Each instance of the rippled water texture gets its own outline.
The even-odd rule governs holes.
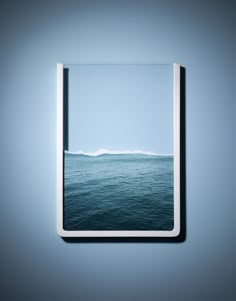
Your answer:
[[[64,158],[64,230],[173,230],[173,214],[173,156],[157,156],[137,154],[124,154],[114,155],[110,154],[93,157],[79,154],[73,154],[65,153]]]

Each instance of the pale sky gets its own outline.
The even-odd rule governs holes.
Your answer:
[[[77,151],[82,150],[88,152],[93,152],[102,148],[112,150],[140,150],[153,152],[161,154],[173,154],[173,65],[69,65],[69,151]]]

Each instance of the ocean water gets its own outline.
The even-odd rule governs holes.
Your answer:
[[[64,230],[172,230],[174,222],[173,215],[173,156],[163,156],[136,154],[104,154],[97,156],[89,156],[81,154],[64,153]]]

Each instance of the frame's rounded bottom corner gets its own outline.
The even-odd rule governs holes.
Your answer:
[[[174,225],[173,231],[172,229],[170,237],[177,238],[181,235],[181,230],[179,225],[175,226]]]
[[[59,236],[62,238],[69,236],[67,235],[67,231],[65,231],[62,227],[58,227],[57,230],[58,237]]]

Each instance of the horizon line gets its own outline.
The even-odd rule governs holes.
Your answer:
[[[150,151],[142,150],[113,150],[103,149],[101,148],[94,152],[85,152],[81,150],[76,151],[72,151],[64,150],[65,154],[66,153],[77,155],[83,155],[90,156],[94,157],[107,154],[113,155],[117,155],[138,154],[154,156],[173,156],[173,154],[163,154]]]

